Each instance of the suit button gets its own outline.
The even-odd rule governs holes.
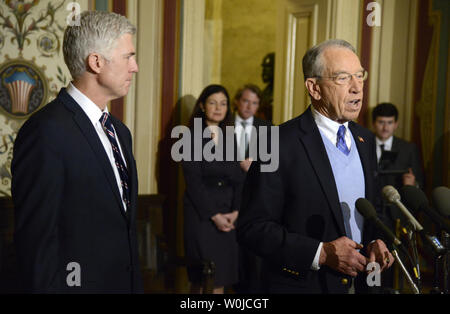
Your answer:
[[[218,184],[218,186],[222,186],[223,185],[222,181],[219,181]]]
[[[346,278],[342,278],[341,281],[342,285],[347,285],[348,283],[348,279]]]

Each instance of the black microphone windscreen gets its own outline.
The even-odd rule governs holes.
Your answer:
[[[367,200],[363,198],[359,198],[356,202],[355,205],[358,211],[364,218],[369,219],[377,217],[376,211],[375,210],[372,204]]]
[[[424,192],[418,188],[414,186],[410,185],[404,185],[400,190],[401,197],[406,207],[413,211],[413,212],[417,212],[423,205],[428,205],[428,200]]]
[[[435,188],[432,193],[432,197],[434,206],[439,212],[441,214],[446,217],[450,217],[450,189],[447,187],[441,186],[436,188]]]

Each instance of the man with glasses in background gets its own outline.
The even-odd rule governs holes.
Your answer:
[[[364,81],[368,74],[362,67],[354,48],[345,40],[329,40],[309,49],[303,58],[303,66],[305,85],[311,99],[311,106],[301,115],[279,126],[279,168],[274,172],[260,172],[261,161],[257,161],[248,172],[238,224],[237,234],[239,242],[263,258],[263,279],[266,293],[345,293],[364,292],[367,287],[365,275],[368,262],[379,262],[381,272],[391,266],[394,259],[383,241],[376,238],[375,231],[356,210],[355,203],[358,198],[365,198],[374,203],[377,196],[375,183],[376,157],[373,133],[352,121],[357,118],[362,106]]]

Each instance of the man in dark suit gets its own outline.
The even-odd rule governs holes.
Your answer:
[[[376,166],[373,133],[351,121],[357,118],[362,105],[363,93],[363,82],[368,74],[362,67],[353,47],[343,40],[329,40],[308,50],[303,59],[303,67],[305,82],[312,104],[302,115],[279,126],[279,168],[273,172],[261,172],[261,162],[254,162],[247,175],[237,231],[239,241],[264,259],[263,270],[265,288],[267,293],[347,293],[363,291],[367,286],[363,276],[368,262],[378,262],[382,271],[391,266],[394,260],[383,241],[375,237],[375,231],[355,209],[355,202],[360,196],[373,202],[376,197],[374,177]]]
[[[381,175],[380,178],[382,185],[392,185],[398,189],[405,185],[413,185],[423,189],[424,185],[424,177],[422,169],[421,162],[417,147],[414,143],[410,143],[395,136],[394,133],[398,126],[398,110],[392,103],[381,103],[372,110],[372,121],[376,138],[376,145],[377,159],[380,166],[380,170],[384,171],[395,170],[404,170],[405,174],[393,175]],[[392,152],[393,159],[380,160],[384,151]]]
[[[35,293],[138,293],[144,291],[139,266],[135,219],[138,186],[136,166],[132,151],[132,140],[130,132],[126,126],[108,113],[107,102],[126,95],[134,73],[138,71],[132,37],[137,30],[125,17],[112,13],[91,11],[80,14],[80,26],[68,26],[64,35],[63,50],[65,61],[74,79],[68,87],[61,90],[57,98],[27,120],[19,132],[15,144],[12,165],[12,195],[15,207],[15,245],[25,291]]]
[[[241,160],[241,167],[246,173],[251,165],[252,160],[256,160],[257,156],[251,156],[252,152],[250,148],[252,143],[255,142],[257,148],[260,127],[264,126],[268,128],[272,125],[268,121],[261,119],[255,116],[259,109],[261,98],[261,91],[258,86],[251,84],[246,84],[237,91],[233,101],[236,109],[234,122],[238,154]]]
[[[252,161],[257,159],[258,156],[251,156],[251,147],[254,141],[255,143],[254,147],[258,148],[259,136],[260,127],[265,126],[268,130],[272,124],[267,121],[259,118],[255,116],[260,106],[262,93],[258,86],[251,84],[246,84],[237,91],[234,98],[234,105],[236,109],[234,122],[238,156],[240,160],[241,169],[247,173]],[[239,293],[258,293],[262,291],[261,282],[261,269],[262,263],[260,258],[244,247],[240,246],[240,259],[239,284],[235,286],[235,290]],[[259,149],[256,149],[257,154]]]

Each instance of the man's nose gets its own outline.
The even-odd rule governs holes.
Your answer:
[[[356,79],[355,75],[352,75],[350,81],[350,92],[356,94],[362,92],[364,84],[364,81],[360,81]]]
[[[133,58],[131,65],[131,67],[130,72],[135,73],[137,73],[139,70],[138,66],[137,61]]]

